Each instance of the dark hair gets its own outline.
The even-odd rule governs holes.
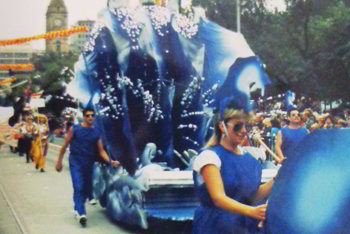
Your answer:
[[[278,128],[282,128],[281,127],[279,120],[275,118],[272,118],[270,122],[271,122],[272,127]]]
[[[329,115],[325,117],[325,122],[328,118],[329,119],[332,121],[333,124],[334,120],[334,119],[332,115]]]
[[[94,109],[90,107],[87,107],[83,109],[83,115],[87,114],[85,113],[87,112],[91,112],[95,113]]]
[[[298,108],[294,107],[293,107],[289,109],[288,108],[287,115],[289,118],[291,113],[293,111],[299,111]]]

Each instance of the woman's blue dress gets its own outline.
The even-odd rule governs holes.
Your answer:
[[[261,167],[259,162],[248,153],[244,153],[243,155],[236,155],[219,145],[208,149],[213,151],[219,156],[221,163],[220,173],[223,181],[226,195],[239,202],[248,205],[253,205],[250,201],[258,190],[261,180]],[[199,173],[194,171],[194,178],[196,189],[196,193],[200,201],[200,206],[196,209],[193,222],[192,232],[196,234],[209,234],[240,233],[259,233],[258,224],[259,220],[253,219],[249,217],[227,211],[215,206],[209,194],[205,183],[201,184],[198,184]]]

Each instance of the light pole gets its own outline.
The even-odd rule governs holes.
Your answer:
[[[240,0],[236,0],[236,10],[237,26],[237,32],[240,33],[241,31],[240,15]]]

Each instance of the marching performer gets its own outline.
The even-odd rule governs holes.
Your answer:
[[[206,233],[255,233],[259,232],[258,226],[259,220],[264,220],[267,204],[260,205],[256,205],[256,203],[267,197],[272,190],[273,180],[261,186],[261,176],[262,170],[259,162],[248,153],[243,152],[239,146],[247,133],[246,126],[251,114],[245,112],[242,108],[238,108],[238,104],[231,107],[225,107],[225,110],[217,113],[214,125],[215,131],[205,148],[196,158],[193,164],[194,176],[196,191],[200,201],[200,205],[195,212],[193,223],[193,233],[201,234]]]
[[[103,145],[98,129],[93,124],[94,114],[94,110],[90,108],[85,108],[83,111],[84,120],[81,124],[77,124],[70,127],[66,136],[65,135],[64,143],[61,148],[56,164],[56,169],[59,173],[63,167],[62,162],[66,149],[70,143],[69,168],[71,173],[73,188],[73,197],[74,207],[78,221],[84,227],[87,223],[87,219],[85,206],[85,202],[91,193],[92,175],[93,165],[96,155],[100,155],[103,160],[110,163],[114,167],[118,166],[120,162],[112,160],[110,162],[108,155],[105,151]]]
[[[44,114],[39,114],[35,117],[37,117],[37,125],[35,133],[35,137],[32,143],[32,155],[34,159],[35,167],[36,169],[40,169],[40,172],[45,172],[44,168],[45,164],[45,157],[47,153],[48,147],[48,133],[49,131],[47,118]]]

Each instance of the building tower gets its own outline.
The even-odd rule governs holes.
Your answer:
[[[68,28],[68,12],[63,0],[51,0],[46,13],[46,32],[60,30]],[[46,52],[52,51],[57,52],[63,52],[67,53],[69,49],[68,44],[68,38],[66,37],[58,37],[60,38],[56,38],[48,39],[46,41]]]

